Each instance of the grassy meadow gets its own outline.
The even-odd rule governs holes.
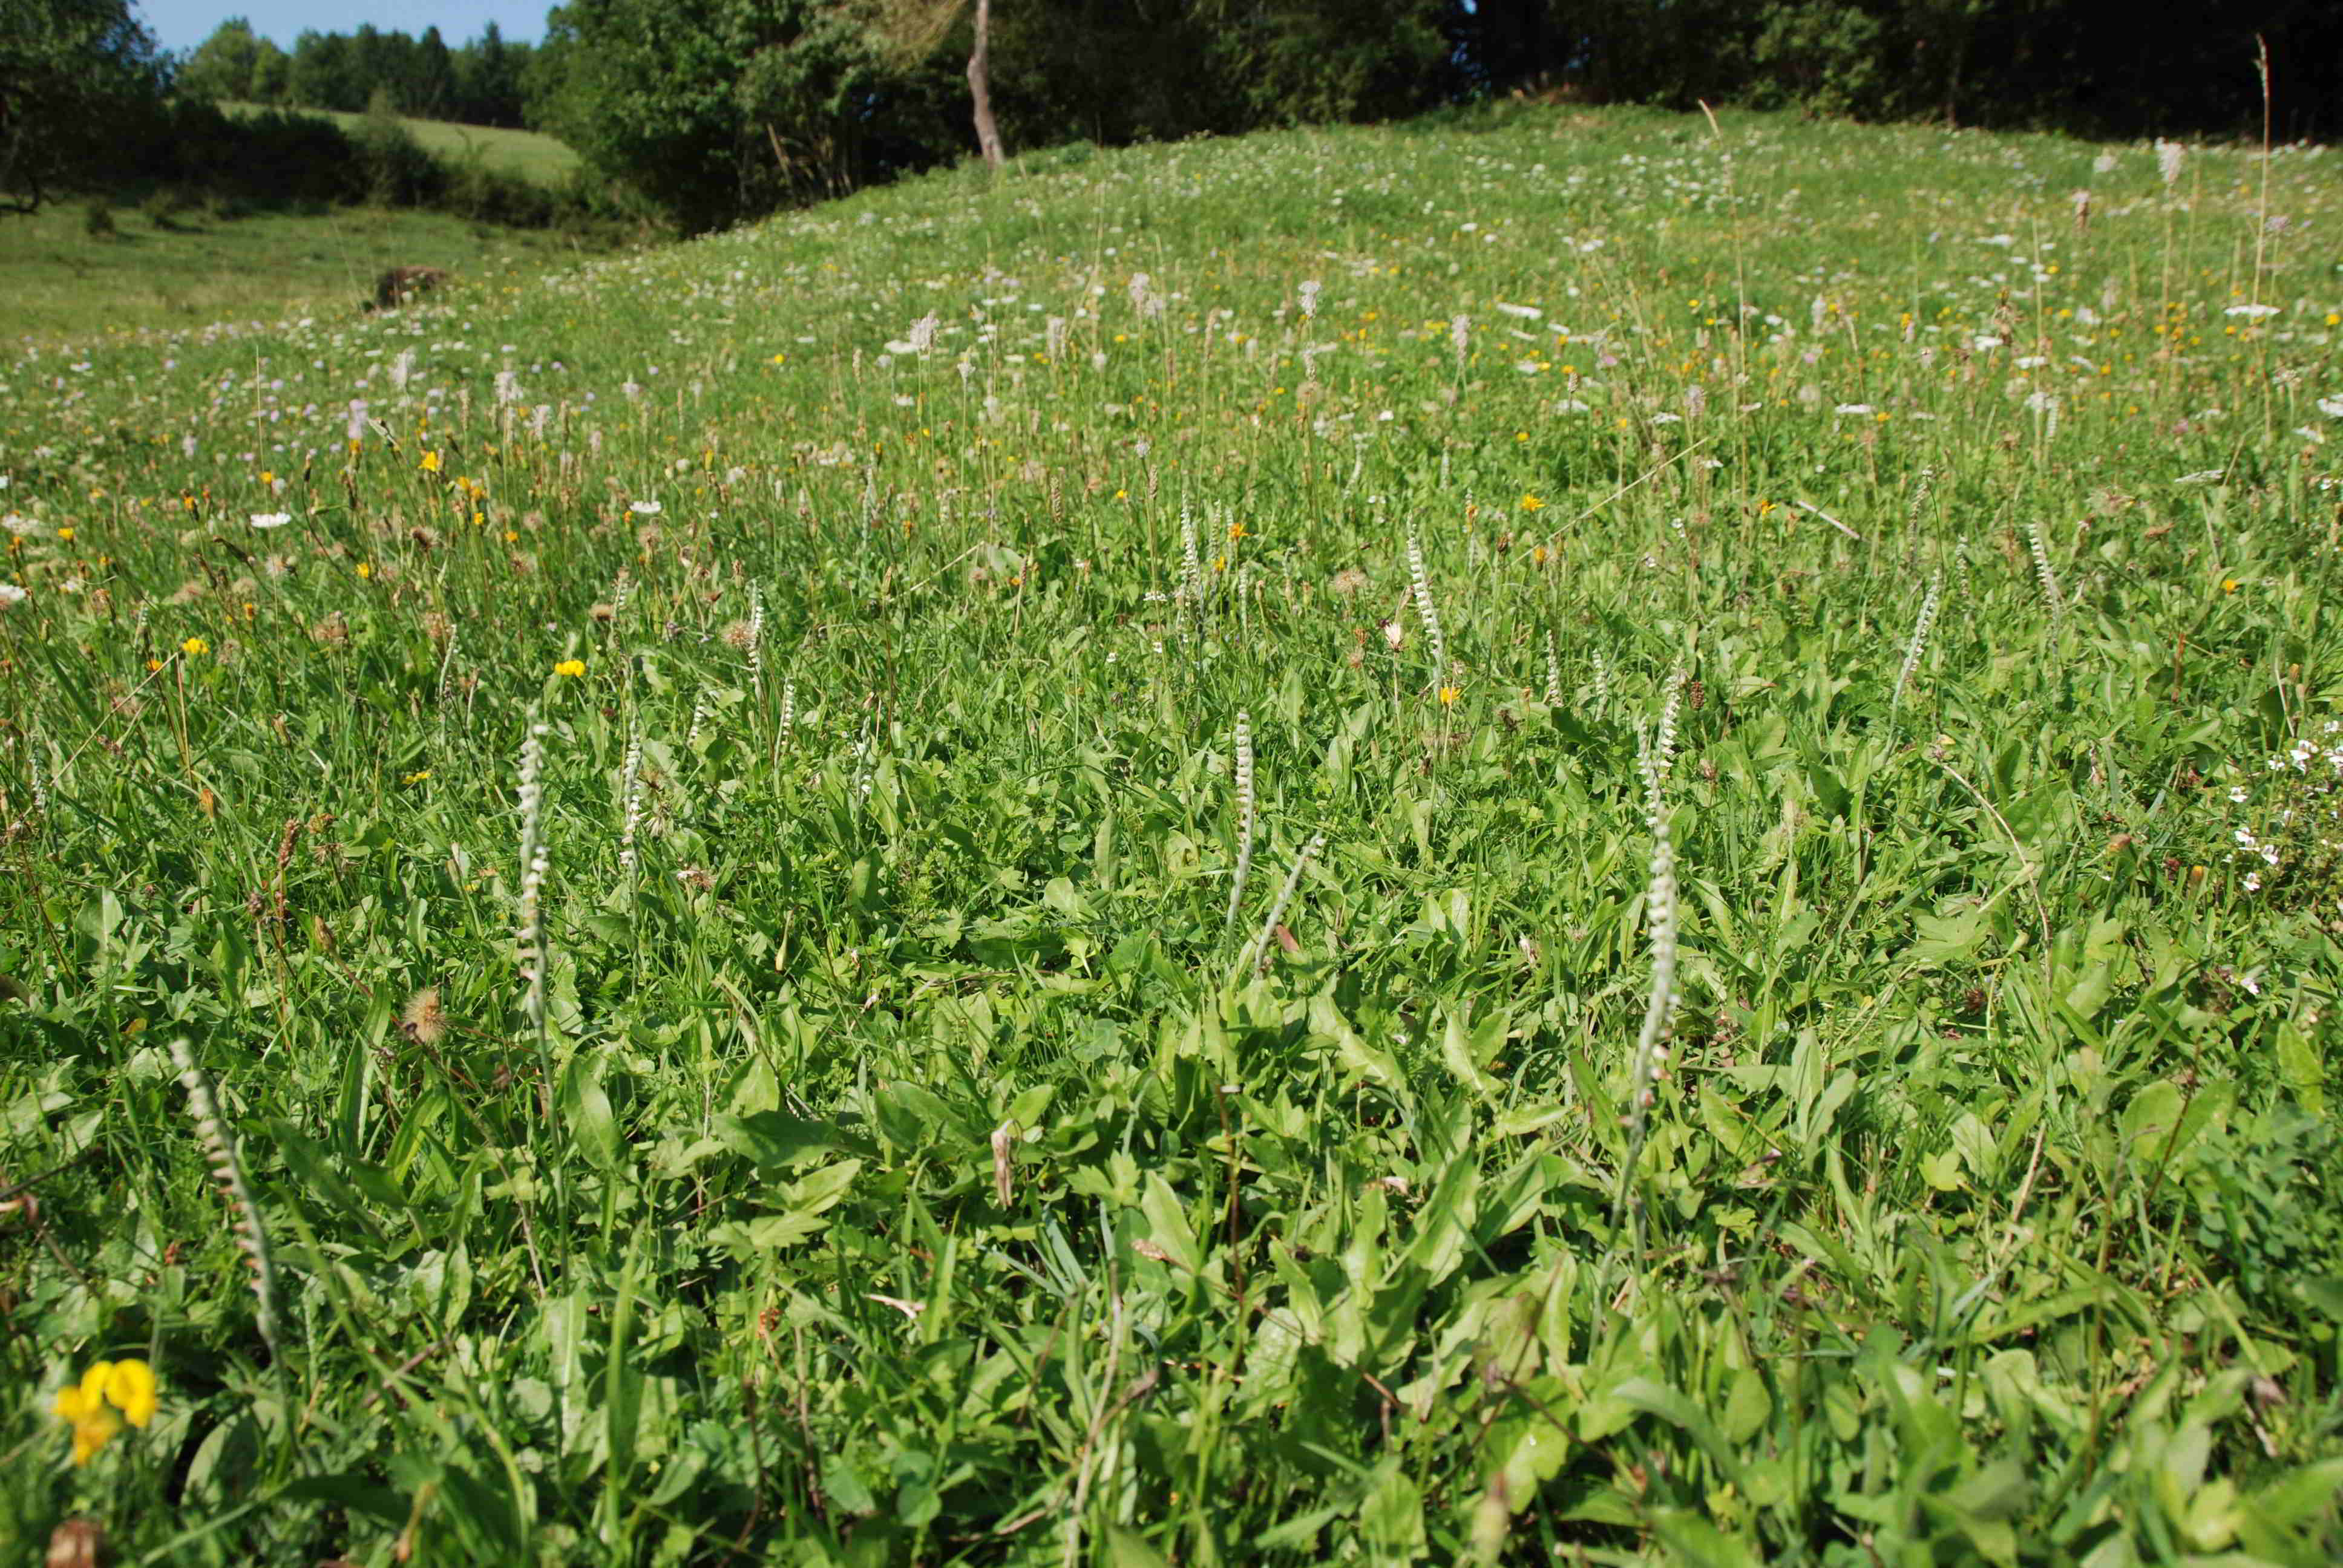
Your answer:
[[[0,220],[0,343],[25,353],[32,342],[143,340],[145,334],[277,320],[287,315],[341,320],[372,297],[376,281],[387,267],[402,265],[439,266],[491,290],[536,276],[580,254],[576,244],[553,231],[499,228],[442,214],[385,208],[225,212],[200,206],[109,205],[106,232],[92,232],[86,203],[76,202]]]
[[[2343,652],[2332,608],[2343,458],[2343,162],[2318,148],[2175,150],[1804,122],[1519,108],[1413,126],[1032,156],[915,180],[739,231],[522,279],[476,272],[424,305],[25,344],[0,367],[0,1562],[94,1530],[128,1563],[1446,1563],[2325,1564],[2343,1552],[2343,1147],[2336,1128]]]
[[[557,137],[528,130],[468,125],[419,117],[399,116],[397,123],[428,152],[460,167],[476,160],[489,172],[516,175],[551,187],[566,182],[582,168],[577,152]],[[366,114],[300,106],[282,111],[328,120],[354,136],[364,131],[369,118]],[[221,106],[230,115],[256,115],[269,112],[270,106],[231,102]]]

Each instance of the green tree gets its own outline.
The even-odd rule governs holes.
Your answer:
[[[405,99],[408,113],[435,117],[447,117],[453,109],[454,71],[452,56],[437,26],[431,25],[413,45]]]
[[[307,107],[350,110],[363,109],[367,94],[357,73],[350,39],[343,35],[306,31],[296,39],[289,75],[289,101]]]
[[[968,0],[880,0],[878,12],[881,37],[902,65],[918,64],[932,54],[969,6]],[[970,15],[969,50],[965,72],[970,90],[972,126],[979,147],[988,165],[997,168],[1005,162],[1005,152],[992,105],[990,65],[992,29],[990,0],[974,0]]]
[[[206,100],[245,100],[253,97],[253,82],[264,41],[256,35],[247,19],[237,15],[222,23],[189,56],[178,73],[176,85],[180,94]]]
[[[169,78],[166,64],[126,0],[9,0],[0,7],[0,209],[27,214],[65,190],[96,183],[106,172],[107,152],[126,131],[159,117]]]
[[[629,183],[688,227],[703,229],[937,160],[955,141],[939,112],[948,94],[938,73],[902,68],[885,57],[862,11],[813,0],[575,0],[548,15],[543,77],[531,96],[546,127],[570,143],[600,174]]]
[[[251,101],[272,106],[285,103],[289,91],[291,57],[270,39],[260,37],[257,43],[247,89],[247,95]]]
[[[1455,95],[1465,85],[1444,25],[1450,9],[1445,0],[1199,0],[1196,11],[1210,29],[1214,73],[1233,86],[1247,107],[1247,124],[1312,123],[1393,117],[1421,112]]]
[[[529,55],[526,46],[517,49],[506,43],[496,22],[488,22],[479,38],[455,51],[452,63],[455,116],[471,124],[517,126],[521,122],[521,80]]]

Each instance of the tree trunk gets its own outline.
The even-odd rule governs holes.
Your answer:
[[[974,17],[974,45],[966,70],[971,91],[974,126],[982,154],[988,165],[998,169],[1004,162],[1004,153],[990,103],[988,64],[990,0],[976,0]]]

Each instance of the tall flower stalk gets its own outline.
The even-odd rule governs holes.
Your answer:
[[[1942,571],[1939,568],[1931,577],[1895,687],[1891,701],[1891,719],[1900,707],[1901,697],[1915,672],[1925,651],[1926,642],[1937,611],[1942,580]]]
[[[264,1219],[246,1178],[234,1138],[227,1129],[208,1079],[196,1063],[188,1041],[183,1037],[174,1040],[169,1050],[188,1101],[189,1112],[215,1182],[231,1209],[231,1231],[251,1267],[256,1325],[280,1378],[283,1371],[276,1277]]]
[[[2038,579],[2049,614],[2051,638],[2054,647],[2063,628],[2064,596],[2050,558],[2044,528],[2037,519],[2028,524],[2031,551]]]
[[[1289,910],[1309,862],[1324,850],[1325,834],[1322,831],[1314,834],[1298,855],[1258,934],[1249,941],[1235,973],[1240,980],[1266,969],[1270,947]]]
[[[1624,1118],[1629,1135],[1614,1214],[1614,1228],[1631,1206],[1635,1207],[1640,1232],[1641,1208],[1631,1204],[1632,1185],[1648,1130],[1648,1115],[1667,1056],[1667,1044],[1677,999],[1678,930],[1678,889],[1676,863],[1666,811],[1666,785],[1672,769],[1675,728],[1681,702],[1682,681],[1673,678],[1660,719],[1643,759],[1647,820],[1653,842],[1644,915],[1650,934],[1652,966],[1650,994],[1630,1070],[1628,1107]]]
[[[628,891],[631,899],[633,872],[637,865],[636,837],[640,819],[643,790],[641,775],[642,742],[639,733],[631,733],[621,769],[622,826],[619,861],[622,869],[628,873]]]
[[[542,801],[543,740],[549,729],[532,710],[520,759],[518,799],[520,819],[520,859],[522,867],[516,952],[527,987],[523,1011],[536,1040],[541,1075],[540,1091],[543,1109],[549,1116],[551,1090],[550,1056],[547,1032],[546,975],[549,961],[543,917],[543,888],[550,859],[543,837]]]
[[[1413,594],[1433,656],[1435,689],[1444,687],[1448,682],[1449,664],[1444,637],[1432,592],[1426,562],[1418,532],[1411,526],[1407,544],[1407,555]]]
[[[1238,848],[1228,907],[1224,920],[1224,930],[1234,926],[1249,873],[1253,849],[1255,821],[1254,760],[1248,713],[1239,711],[1234,735],[1234,788],[1238,821]]]

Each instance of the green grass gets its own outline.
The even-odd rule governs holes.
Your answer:
[[[581,166],[575,150],[554,136],[524,130],[473,126],[425,118],[401,116],[398,123],[427,150],[460,166],[477,157],[488,171],[521,176],[548,186],[564,186]],[[367,115],[315,108],[294,108],[284,111],[329,120],[353,135],[364,129]],[[267,112],[269,106],[228,101],[220,106],[229,114],[247,116]]]
[[[2,1542],[90,1519],[133,1561],[1288,1563],[2328,1563],[2338,1555],[2339,1212],[2337,525],[2343,184],[2331,157],[2195,151],[2168,188],[2147,149],[1731,117],[1520,110],[1441,124],[1024,158],[997,184],[969,169],[508,290],[478,281],[410,311],[28,350],[0,372],[11,608],[0,611],[0,1090]],[[74,1466],[55,1397],[100,1358],[152,1365],[157,1413]],[[209,1077],[246,1197],[220,1197],[173,1046]],[[236,1226],[265,1233],[276,1310],[265,1322]],[[1255,752],[1249,830],[1235,774],[1240,725]]]
[[[401,265],[437,266],[478,280],[535,274],[580,254],[578,246],[550,232],[499,229],[447,216],[387,209],[339,209],[311,213],[262,211],[222,217],[198,206],[157,219],[137,206],[111,207],[112,235],[88,234],[84,204],[76,202],[0,220],[0,341],[121,335],[204,327],[218,322],[313,317],[338,320],[356,314],[385,268]]]

